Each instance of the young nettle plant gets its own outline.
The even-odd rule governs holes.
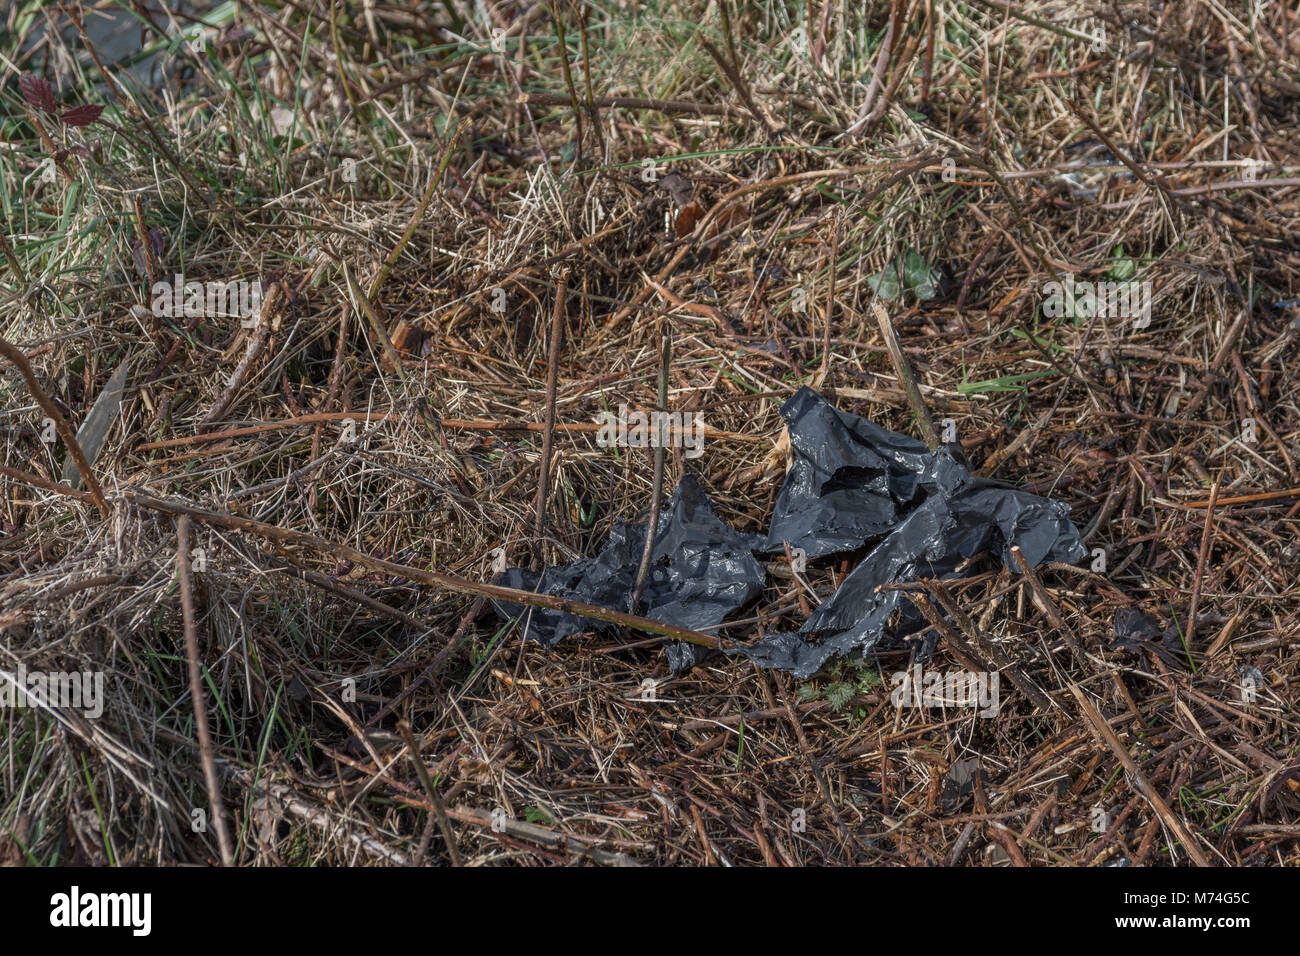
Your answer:
[[[799,686],[798,696],[801,701],[808,702],[825,700],[834,712],[842,712],[856,696],[868,694],[882,683],[880,676],[873,665],[862,661],[852,662],[842,658],[829,663],[825,672],[826,680],[823,684],[805,683]],[[855,717],[862,720],[866,715],[866,708],[856,708]]]
[[[943,296],[949,284],[949,276],[942,267],[931,264],[914,249],[907,248],[890,262],[878,273],[867,277],[868,284],[879,297],[888,302],[898,301],[908,292],[920,303]]]
[[[65,163],[70,155],[88,156],[87,148],[77,143],[69,147],[59,147],[51,137],[40,117],[41,113],[66,129],[90,126],[98,121],[104,106],[88,104],[62,109],[57,100],[53,86],[45,79],[29,74],[19,76],[19,89],[28,106],[27,115],[43,142],[49,155],[41,162],[39,180],[44,183],[54,182],[56,165],[70,179]]]

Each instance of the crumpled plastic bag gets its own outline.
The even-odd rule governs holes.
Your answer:
[[[958,445],[948,445],[931,452],[923,444],[834,409],[817,393],[802,387],[780,410],[788,425],[795,458],[779,496],[764,550],[777,551],[786,540],[812,557],[859,549],[873,538],[880,539],[827,601],[820,605],[797,632],[772,632],[753,645],[730,652],[742,654],[761,665],[809,677],[830,659],[856,650],[871,651],[885,637],[892,614],[903,612],[903,634],[920,625],[921,618],[899,590],[876,590],[883,585],[954,576],[962,562],[986,550],[997,554],[1005,565],[1016,569],[1009,548],[1019,546],[1031,568],[1044,561],[1071,563],[1087,554],[1066,505],[972,475]],[[878,529],[885,515],[893,516],[882,535]]]
[[[969,473],[964,462],[955,460],[951,452],[932,454],[923,442],[886,430],[865,419],[839,411],[813,390],[803,387],[779,411],[788,424],[793,460],[775,504],[773,516],[763,549],[766,553],[782,552],[784,543],[803,550],[807,559],[860,549],[867,540],[890,532],[921,497],[952,490]]]
[[[815,610],[796,634],[775,632],[739,651],[757,663],[808,678],[830,659],[857,650],[871,652],[886,634],[887,624],[895,611],[902,611],[905,624],[898,629],[906,634],[922,621],[900,590],[877,590],[880,586],[929,578],[952,579],[960,563],[987,549],[999,555],[1006,566],[1015,567],[1008,549],[1018,543],[1032,567],[1043,560],[1073,562],[1087,553],[1060,504],[1025,493],[996,487],[976,485],[961,490],[948,499],[937,495],[922,502],[855,567],[832,596]]]
[[[753,553],[759,542],[756,536],[737,532],[718,517],[694,477],[685,474],[660,517],[650,572],[641,597],[644,617],[694,630],[712,632],[733,612],[757,597],[765,584],[765,570]],[[626,612],[644,547],[647,525],[616,522],[600,555],[538,572],[519,568],[506,570],[499,585],[581,601]],[[612,632],[614,625],[555,611],[532,608],[527,633],[548,646],[577,632]],[[668,648],[671,663],[680,668],[692,667],[709,649],[672,641]],[[531,610],[513,602],[492,601],[502,617],[516,617]]]
[[[1031,568],[1045,561],[1072,563],[1087,553],[1064,504],[973,475],[958,444],[931,451],[922,443],[836,409],[814,391],[802,387],[780,410],[788,425],[793,457],[766,537],[737,533],[717,517],[693,477],[684,477],[661,519],[651,576],[643,596],[646,617],[666,623],[709,632],[761,592],[766,575],[751,553],[783,553],[786,542],[808,559],[872,547],[836,590],[796,632],[773,632],[747,647],[727,649],[762,665],[808,678],[833,657],[875,648],[890,632],[891,617],[901,613],[893,637],[916,630],[924,622],[900,592],[879,587],[931,577],[951,578],[965,560],[987,550],[1015,569],[1009,548],[1019,545]],[[645,526],[619,523],[601,555],[542,572],[511,569],[500,583],[623,610],[631,591],[644,543]],[[548,644],[575,632],[608,629],[606,624],[534,608],[529,633]],[[709,650],[676,642],[667,649],[674,673],[698,663]],[[494,601],[502,615],[516,616],[523,607]]]

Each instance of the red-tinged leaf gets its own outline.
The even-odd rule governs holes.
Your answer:
[[[138,239],[131,241],[130,248],[133,264],[138,274],[145,278],[149,275],[148,266],[148,258],[144,248]]]
[[[696,225],[704,215],[704,210],[700,204],[695,202],[690,202],[681,209],[675,221],[675,232],[676,238],[682,238],[691,234],[694,230]]]
[[[30,74],[24,74],[19,77],[19,87],[22,94],[29,104],[47,113],[53,114],[56,110],[56,101],[53,87],[47,80]]]
[[[102,105],[89,104],[72,108],[62,114],[62,121],[69,126],[76,127],[87,126],[97,121],[104,108]]]

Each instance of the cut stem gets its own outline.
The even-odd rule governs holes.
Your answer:
[[[660,434],[657,446],[654,450],[654,468],[651,505],[643,552],[629,604],[629,613],[635,613],[649,575],[656,538],[665,468],[665,435]],[[667,413],[671,344],[671,331],[665,322],[662,339],[658,388],[658,411]]]

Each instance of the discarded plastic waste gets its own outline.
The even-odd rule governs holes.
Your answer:
[[[1045,561],[1074,562],[1087,553],[1064,505],[971,474],[959,446],[949,445],[930,452],[923,444],[831,407],[821,396],[803,387],[780,410],[788,423],[795,459],[779,496],[765,550],[774,551],[792,534],[810,557],[854,550],[878,534],[883,517],[892,515],[883,537],[796,633],[775,632],[739,651],[757,663],[807,678],[833,657],[873,649],[885,635],[893,612],[902,611],[899,634],[917,629],[922,620],[898,590],[878,590],[881,586],[932,577],[953,578],[960,563],[986,550],[996,554],[1011,568],[1010,547],[1019,546],[1031,567]]]
[[[867,541],[893,530],[914,502],[933,493],[952,491],[970,472],[949,454],[936,455],[918,440],[880,428],[870,421],[837,410],[811,389],[801,388],[779,411],[787,422],[794,457],[774,507],[773,517],[763,551],[783,552],[785,542],[811,558],[857,550]]]
[[[891,633],[888,625],[895,612],[902,613],[893,637],[914,631],[924,623],[898,590],[878,590],[880,586],[932,577],[955,577],[962,562],[988,550],[1011,568],[1010,547],[1019,546],[1031,567],[1045,561],[1073,563],[1088,553],[1068,516],[1068,506],[972,475],[959,446],[945,446],[932,453],[924,444],[837,409],[812,390],[802,387],[780,410],[788,425],[794,458],[776,502],[771,526],[765,538],[737,533],[717,517],[692,476],[684,477],[660,522],[651,577],[644,592],[645,614],[655,620],[700,630],[711,630],[761,592],[766,576],[750,553],[782,553],[787,543],[808,558],[851,552],[875,544],[832,596],[815,610],[798,632],[773,632],[747,647],[728,649],[761,665],[808,677],[833,657],[859,649],[868,653]],[[645,525],[619,524],[612,530],[606,549],[597,557],[537,573],[519,569],[508,570],[501,584],[619,609],[630,592],[644,541]],[[529,633],[548,644],[579,631],[605,629],[606,625],[557,612],[533,610]],[[697,663],[709,651],[690,645],[669,646],[671,668],[676,672]],[[502,615],[516,616],[525,610],[518,605],[497,603]]]
[[[716,629],[727,616],[758,596],[765,581],[765,570],[752,553],[758,543],[757,537],[739,533],[717,517],[694,477],[685,475],[660,518],[650,573],[642,595],[645,617],[702,632]],[[536,572],[518,568],[507,570],[499,584],[623,610],[633,589],[645,541],[646,526],[619,522],[614,525],[604,550],[598,556]],[[549,646],[564,637],[584,631],[609,631],[613,626],[560,612],[532,609],[527,633]],[[679,667],[691,667],[708,649],[673,642],[669,647],[670,660]],[[513,618],[529,610],[520,605],[493,601],[501,615]]]

